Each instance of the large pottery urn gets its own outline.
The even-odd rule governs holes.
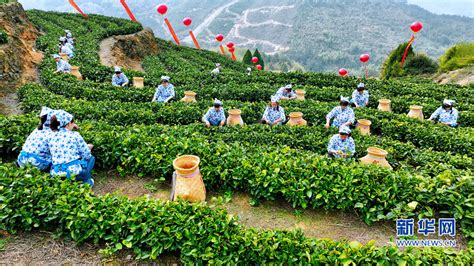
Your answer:
[[[361,163],[364,164],[371,164],[378,165],[385,168],[392,169],[391,165],[390,165],[386,159],[386,157],[388,154],[388,152],[382,149],[375,147],[369,147],[367,150],[368,154],[364,157],[360,159]]]
[[[392,111],[391,106],[391,100],[387,99],[380,99],[379,101],[378,110],[389,112],[391,112]]]
[[[370,135],[370,127],[372,122],[370,120],[364,119],[360,119],[357,121],[357,125],[356,127],[360,132],[361,135]]]
[[[71,66],[71,70],[70,74],[74,76],[79,80],[80,80],[84,79],[82,77],[82,75],[79,70],[81,68],[77,66]]]
[[[244,124],[243,120],[241,117],[241,110],[237,109],[233,109],[229,110],[229,115],[227,119],[227,125],[229,126],[233,126],[238,125],[243,126]]]
[[[200,158],[196,156],[192,155],[186,155],[176,158],[173,162],[173,167],[175,171],[173,175],[173,182],[172,187],[171,200],[176,200],[179,198],[192,202],[201,202],[205,201],[206,197],[206,191],[204,183],[199,168]]]
[[[418,119],[422,121],[424,120],[423,112],[422,111],[423,107],[421,106],[415,105],[411,105],[410,108],[410,110],[408,114],[408,117],[410,117]]]
[[[290,119],[287,124],[290,126],[305,126],[307,125],[307,121],[302,118],[303,117],[303,113],[301,112],[291,112],[289,115]]]
[[[182,102],[193,103],[197,102],[195,97],[196,95],[196,93],[192,91],[186,91],[184,92],[185,96],[185,97],[181,99]]]
[[[133,86],[137,88],[143,88],[144,86],[144,78],[142,77],[133,77]]]
[[[297,96],[297,100],[305,100],[305,93],[307,93],[303,90],[295,90],[295,92]]]

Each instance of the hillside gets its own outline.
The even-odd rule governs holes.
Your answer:
[[[28,12],[29,19],[45,34],[37,39],[37,48],[48,55],[57,50],[57,36],[71,28],[75,37],[76,56],[69,63],[80,68],[83,80],[71,75],[54,73],[56,64],[50,56],[44,58],[39,67],[40,81],[22,86],[18,92],[24,114],[10,117],[0,116],[0,156],[6,159],[0,163],[0,241],[10,234],[24,232],[40,238],[47,232],[66,240],[69,246],[85,244],[96,252],[93,259],[127,255],[138,260],[155,261],[170,256],[184,264],[326,264],[330,265],[347,264],[469,264],[472,260],[473,220],[471,206],[474,160],[474,100],[471,87],[440,85],[417,79],[388,81],[370,79],[366,81],[371,97],[368,107],[355,109],[356,119],[367,119],[372,122],[369,136],[354,128],[352,136],[356,145],[353,157],[345,159],[328,157],[327,143],[338,131],[337,127],[324,128],[326,114],[339,104],[340,95],[350,95],[360,81],[355,77],[342,78],[334,74],[293,72],[277,73],[255,70],[248,76],[245,65],[213,52],[180,46],[157,38],[158,54],[144,58],[142,71],[123,69],[129,77],[145,77],[145,87],[113,87],[111,83],[112,67],[101,65],[100,42],[118,35],[138,36],[143,30],[142,24],[93,14],[87,21],[78,15],[34,10]],[[43,105],[73,113],[79,132],[86,142],[95,145],[91,152],[97,160],[93,173],[97,185],[93,188],[28,167],[18,168],[9,158],[16,158],[30,133],[38,124],[38,113]],[[454,247],[398,248],[392,243],[397,236],[396,219],[456,217],[456,236],[440,236],[441,241],[457,243]],[[207,203],[168,201],[176,157],[191,154],[200,157],[199,169],[185,179],[194,181],[201,175],[208,193]],[[308,125],[299,127],[285,125],[269,127],[258,123],[270,99],[277,89],[290,82],[305,92],[306,100],[282,101],[286,120],[291,112],[302,112]],[[406,116],[412,104],[422,105],[425,118],[446,98],[454,99],[460,112],[458,127],[454,128]],[[200,119],[212,104],[215,97],[221,99],[227,117],[230,109],[240,109],[245,126],[205,128]],[[165,103],[150,102],[162,75],[169,75],[176,88],[176,101]],[[140,193],[132,195],[120,190],[106,190],[114,194],[99,192],[119,181],[129,188],[140,186]],[[389,155],[375,160],[369,154],[369,164],[361,163],[369,147],[383,148]],[[190,103],[179,101],[189,89],[197,93],[196,102]],[[391,99],[392,112],[377,109],[379,99]],[[272,204],[265,214],[256,211],[249,220],[248,211],[268,203]],[[222,71],[216,78],[209,75],[216,62],[222,64]],[[330,218],[332,214],[351,218],[345,223]],[[311,219],[321,221],[314,231],[307,222]],[[279,224],[283,212],[292,220]],[[382,226],[387,234],[375,235]],[[234,208],[224,209],[229,202],[234,202]]]
[[[209,48],[215,47],[214,37],[218,32],[226,35],[227,39],[232,40],[239,46],[259,49],[269,54],[279,54],[279,60],[295,61],[301,64],[309,71],[323,71],[334,72],[341,67],[347,67],[350,73],[360,73],[360,65],[357,59],[360,54],[368,52],[372,55],[370,73],[376,77],[382,62],[386,55],[400,43],[408,40],[410,36],[408,25],[418,19],[426,25],[415,44],[416,49],[436,58],[442,55],[446,49],[456,43],[474,39],[474,33],[471,29],[474,22],[474,18],[442,15],[435,15],[417,6],[394,0],[352,1],[345,0],[329,1],[248,0],[210,1],[185,0],[169,3],[170,11],[168,15],[181,39],[185,39],[188,45],[192,45],[187,32],[181,22],[184,17],[192,17],[194,21],[193,28],[203,46]],[[130,7],[144,25],[152,28],[157,36],[167,39],[171,38],[161,18],[155,11],[156,3],[143,0],[129,2]],[[98,3],[82,1],[77,1],[85,11],[126,18],[126,14],[118,1],[105,0]],[[73,11],[66,1],[52,1],[47,5],[37,0],[38,8],[43,8],[64,11]]]

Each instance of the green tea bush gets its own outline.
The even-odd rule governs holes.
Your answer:
[[[135,254],[137,259],[155,259],[166,253],[178,252],[181,262],[185,264],[287,264],[300,263],[349,264],[388,264],[467,264],[473,259],[470,251],[458,252],[436,248],[398,250],[394,247],[375,247],[373,240],[364,246],[357,242],[348,243],[344,241],[318,240],[304,237],[301,232],[275,231],[259,231],[252,229],[245,229],[223,209],[212,209],[202,204],[191,204],[183,202],[162,202],[144,197],[134,200],[112,195],[100,196],[93,195],[87,186],[79,186],[69,181],[61,181],[34,170],[26,169],[18,170],[10,165],[0,165],[0,206],[2,210],[0,217],[0,229],[13,231],[18,230],[53,230],[64,236],[70,237],[79,244],[86,242],[106,244],[103,253],[110,254],[123,250],[130,250]]]
[[[0,44],[4,44],[8,43],[8,37],[7,33],[2,30],[0,30]]]

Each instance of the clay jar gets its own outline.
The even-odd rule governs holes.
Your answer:
[[[144,86],[144,78],[142,77],[133,77],[133,86],[137,88],[143,88]]]
[[[61,53],[59,54],[62,59],[67,62],[68,62],[69,58],[67,54],[63,53]]]
[[[184,93],[185,95],[186,96],[181,99],[182,102],[193,103],[197,102],[195,98],[196,94],[195,92],[191,91],[185,91]]]
[[[82,77],[82,75],[79,70],[81,68],[77,66],[71,66],[71,70],[70,74],[74,76],[79,80],[80,80],[84,79]]]
[[[227,119],[227,125],[230,126],[234,126],[238,125],[243,126],[244,124],[243,120],[241,117],[241,110],[237,109],[232,109],[228,111],[229,115]]]
[[[200,159],[199,157],[192,155],[185,155],[175,159],[173,162],[173,167],[175,170],[174,182],[173,183],[172,200],[176,200],[179,198],[192,202],[201,202],[205,201],[206,197],[206,191],[205,187],[199,167]]]
[[[391,165],[390,165],[386,159],[386,157],[388,154],[388,152],[382,149],[375,147],[369,147],[367,150],[368,154],[364,157],[360,159],[361,163],[364,164],[371,164],[378,165],[385,168],[392,169]]]
[[[307,121],[302,118],[303,117],[303,113],[299,112],[291,112],[289,115],[290,119],[287,124],[290,126],[305,126],[307,125]]]
[[[303,90],[295,90],[295,92],[297,96],[297,100],[305,100],[305,93],[307,93]]]
[[[378,110],[389,112],[391,112],[392,111],[391,106],[391,100],[387,99],[380,99],[379,101]]]
[[[423,112],[422,111],[423,107],[421,106],[415,105],[411,105],[410,108],[410,110],[408,114],[408,117],[410,117],[418,119],[422,121],[424,120]]]
[[[356,127],[360,132],[361,135],[368,135],[372,134],[370,132],[371,121],[366,119],[359,119]]]

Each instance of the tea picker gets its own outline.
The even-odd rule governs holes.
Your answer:
[[[91,173],[95,163],[95,158],[91,153],[93,146],[87,144],[79,133],[72,130],[79,128],[74,122],[74,116],[62,110],[58,110],[51,114],[51,132],[49,136],[48,143],[52,158],[52,164],[50,172],[52,176],[64,176],[69,179],[75,177],[75,180],[94,186],[94,181],[91,176]]]
[[[211,71],[211,74],[213,78],[217,78],[220,73],[221,65],[222,64],[217,63],[215,66],[217,67],[215,68]]]
[[[456,127],[458,124],[457,125],[458,114],[458,110],[454,108],[453,107],[456,101],[452,100],[444,99],[442,107],[440,107],[432,114],[428,120],[431,121],[436,120],[441,123],[452,127]]]
[[[17,160],[17,165],[22,167],[29,164],[43,171],[49,171],[50,165],[51,167],[52,160],[47,140],[51,131],[49,127],[50,125],[51,114],[54,110],[43,106],[39,116],[40,120],[40,125],[29,135],[24,144]]]
[[[63,59],[62,59],[60,55],[56,54],[54,54],[53,57],[56,62],[56,71],[53,73],[70,73],[71,71],[71,65]]]
[[[59,40],[59,53],[61,53],[65,54],[70,58],[74,57],[74,53],[73,50],[74,48],[71,44],[67,43],[67,41],[66,37],[60,37]]]
[[[350,101],[348,97],[345,97],[341,96],[340,101],[340,106],[334,107],[326,117],[326,123],[325,127],[328,128],[330,127],[330,122],[332,118],[333,120],[331,126],[336,127],[340,127],[344,125],[347,126],[351,126],[355,121],[355,115],[353,109],[348,106]]]
[[[280,125],[284,123],[286,119],[284,108],[279,105],[279,97],[275,95],[271,97],[271,101],[269,106],[267,106],[262,117],[262,121],[261,121],[263,124],[267,124],[272,126],[275,125]]]
[[[354,90],[352,94],[352,98],[350,102],[352,107],[358,108],[361,107],[367,107],[369,99],[369,94],[367,90],[365,90],[365,84],[363,83],[359,83],[356,90]]]
[[[112,77],[112,85],[118,87],[124,87],[128,85],[129,84],[129,80],[126,75],[122,73],[122,71],[120,67],[117,66],[113,68],[115,73]]]
[[[293,100],[297,99],[297,96],[294,90],[293,91],[293,86],[290,84],[289,84],[284,87],[282,87],[276,92],[276,96],[278,96],[280,100]]]
[[[70,30],[65,30],[66,35],[65,33],[66,42],[71,45],[73,46],[74,44],[74,40],[76,39],[74,39]]]
[[[226,121],[225,112],[224,114],[223,104],[220,100],[216,99],[214,101],[214,106],[208,109],[208,110],[204,116],[203,116],[202,120],[206,125],[207,127],[214,126],[224,126]]]
[[[161,84],[157,87],[156,91],[152,100],[152,102],[159,102],[166,103],[168,102],[175,97],[175,94],[174,85],[170,83],[169,84],[170,78],[169,76],[162,76],[161,79]]]
[[[355,144],[353,139],[351,136],[351,129],[347,126],[341,126],[339,129],[339,134],[332,136],[328,144],[327,150],[330,157],[340,158],[344,158],[351,157],[355,152]]]

